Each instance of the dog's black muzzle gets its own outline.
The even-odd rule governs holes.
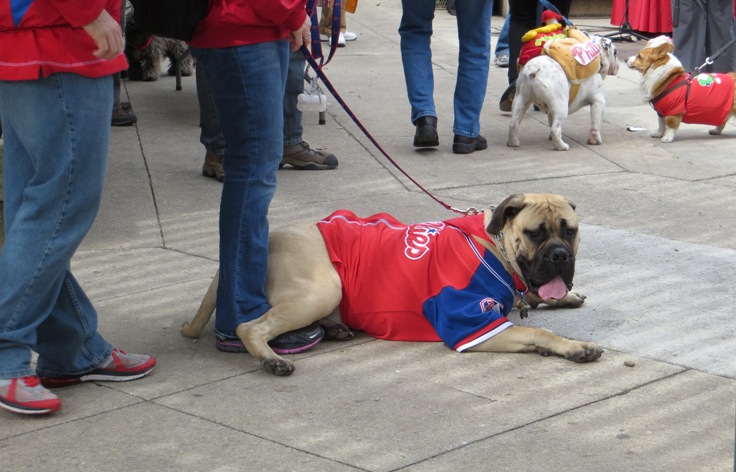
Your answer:
[[[571,248],[567,245],[559,243],[555,243],[544,247],[540,247],[535,256],[531,261],[527,260],[522,257],[517,257],[517,262],[522,271],[522,275],[527,283],[529,290],[536,294],[539,287],[549,282],[558,276],[562,278],[568,290],[572,289],[575,267],[575,257]]]

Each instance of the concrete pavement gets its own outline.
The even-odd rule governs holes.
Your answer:
[[[589,471],[725,471],[733,469],[736,380],[736,325],[733,320],[736,209],[736,129],[731,122],[722,136],[709,136],[704,126],[684,125],[673,144],[664,145],[644,132],[627,132],[627,126],[656,127],[656,113],[639,99],[638,75],[624,66],[605,82],[608,103],[601,147],[587,145],[588,111],[574,113],[563,126],[569,152],[553,152],[544,115],[533,111],[522,124],[522,147],[506,148],[509,115],[498,112],[498,100],[506,85],[505,69],[492,68],[481,124],[490,149],[465,156],[451,154],[452,96],[456,72],[457,44],[455,18],[438,10],[432,44],[441,147],[435,150],[415,151],[398,44],[399,2],[364,2],[347,23],[360,39],[339,50],[325,72],[362,122],[407,172],[441,199],[459,208],[489,206],[516,192],[556,192],[576,201],[583,228],[575,285],[589,297],[578,310],[534,310],[525,321],[512,314],[514,323],[544,327],[565,336],[596,341],[607,351],[598,362],[583,365],[535,355],[457,354],[440,344],[387,342],[361,335],[349,342],[325,342],[295,358],[297,370],[290,378],[276,378],[261,371],[252,356],[217,352],[210,327],[197,342],[180,336],[179,326],[194,314],[217,266],[219,183],[199,175],[205,150],[199,143],[198,112],[194,78],[183,78],[183,91],[176,91],[171,76],[152,83],[123,83],[140,122],[134,127],[113,128],[106,194],[97,222],[73,261],[74,272],[99,310],[101,332],[121,349],[154,354],[160,363],[151,378],[123,384],[89,384],[58,390],[64,409],[46,418],[23,418],[0,411],[0,462],[5,470],[428,471]],[[386,211],[407,222],[454,217],[396,171],[369,142],[336,103],[329,108],[326,125],[318,126],[316,113],[304,115],[305,141],[335,153],[341,162],[337,170],[320,172],[279,171],[279,188],[270,213],[273,228],[297,220],[316,220],[341,207],[363,215]],[[596,31],[607,19],[575,19],[580,28]],[[621,60],[641,46],[617,42]],[[503,19],[493,18],[496,34]]]

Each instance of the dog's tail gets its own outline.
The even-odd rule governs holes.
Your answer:
[[[532,79],[536,79],[536,75],[537,75],[541,67],[541,62],[537,61],[531,61],[524,65],[525,73]]]
[[[205,325],[207,324],[215,310],[217,289],[219,281],[219,269],[215,274],[215,275],[205,295],[195,316],[192,321],[183,323],[181,331],[184,336],[192,338],[198,338],[200,335]]]

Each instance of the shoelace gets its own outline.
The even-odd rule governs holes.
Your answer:
[[[31,388],[36,387],[40,385],[40,382],[38,378],[34,376],[27,376],[19,379],[20,382],[23,382],[24,385]]]

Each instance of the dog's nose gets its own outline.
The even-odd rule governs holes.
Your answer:
[[[551,263],[556,264],[565,264],[569,262],[572,258],[572,256],[568,249],[563,247],[555,247],[547,253],[546,257]]]

